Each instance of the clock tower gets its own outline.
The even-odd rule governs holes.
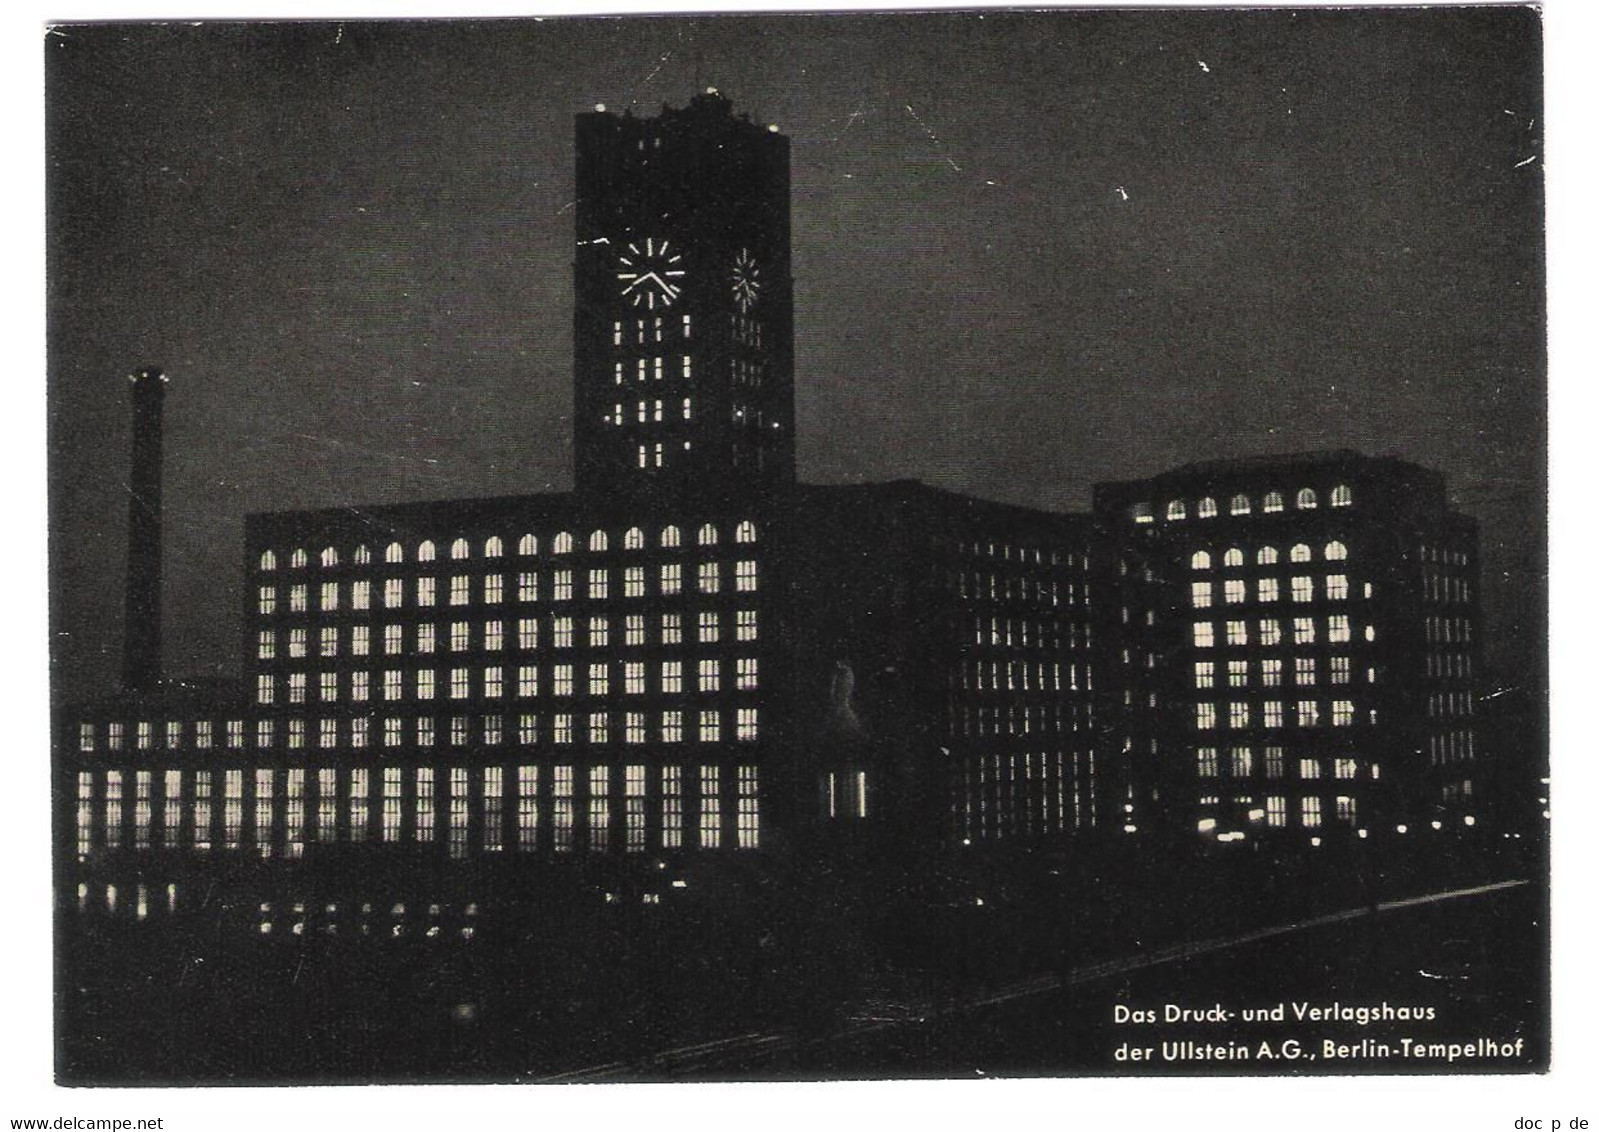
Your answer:
[[[585,497],[712,500],[773,493],[794,480],[792,287],[790,261],[788,138],[733,112],[729,101],[712,89],[649,120],[599,109],[577,116],[574,380],[576,487]]]

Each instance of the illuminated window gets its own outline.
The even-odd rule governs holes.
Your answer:
[[[700,711],[699,716],[698,738],[700,742],[709,742],[713,743],[721,741],[721,719],[720,712],[715,709],[705,709]]]
[[[435,544],[430,540],[425,540],[419,546],[416,558],[417,562],[431,562],[435,560],[436,554]]]
[[[1279,591],[1278,580],[1274,578],[1260,578],[1257,583],[1257,600],[1263,603],[1269,603],[1279,601]]]
[[[642,646],[645,642],[644,616],[637,614],[630,614],[625,617],[624,622],[625,627],[624,638],[624,644],[629,647]]]
[[[1246,583],[1240,579],[1229,579],[1224,582],[1224,600],[1229,604],[1237,604],[1246,601]]]
[[[682,742],[684,725],[683,712],[679,710],[670,710],[662,712],[661,738],[663,742],[670,743]]]
[[[1251,506],[1249,497],[1244,494],[1235,494],[1230,501],[1230,514],[1235,516],[1251,514]]]
[[[1130,514],[1133,522],[1139,524],[1147,524],[1153,522],[1153,512],[1150,502],[1138,502],[1131,507]]]
[[[431,843],[434,838],[436,803],[434,772],[431,768],[416,768],[415,775],[414,814],[415,840],[421,843]]]
[[[432,747],[435,742],[435,725],[433,717],[419,717],[416,722],[417,745],[421,747]]]
[[[1335,656],[1330,659],[1330,683],[1335,684],[1350,684],[1350,658],[1346,656]]]
[[[712,523],[706,523],[698,530],[697,541],[701,547],[718,545],[719,537],[717,529]]]
[[[1306,544],[1296,544],[1291,548],[1290,555],[1290,561],[1293,563],[1306,563],[1311,561],[1312,557],[1310,549]]]
[[[570,664],[560,664],[553,667],[552,693],[558,697],[567,697],[574,694],[574,666]]]
[[[1300,700],[1297,704],[1297,721],[1300,727],[1319,727],[1320,719],[1318,701],[1310,700]]]
[[[1283,724],[1283,704],[1279,701],[1267,701],[1262,704],[1262,713],[1263,725],[1267,728],[1281,728]]]
[[[1347,643],[1350,639],[1350,624],[1348,616],[1343,614],[1335,614],[1327,617],[1328,633],[1328,642],[1333,643]],[[1371,638],[1368,630],[1368,640]]]
[[[396,655],[402,652],[403,646],[403,627],[397,624],[392,624],[384,627],[384,644],[383,651],[385,655]]]
[[[518,743],[525,746],[535,745],[538,741],[537,728],[538,716],[528,713],[518,714]]]
[[[1228,686],[1235,688],[1246,687],[1248,682],[1248,662],[1244,660],[1229,660],[1228,665]]]
[[[701,611],[698,618],[698,640],[702,643],[713,643],[719,640],[720,632],[720,623],[719,614],[715,611]]]
[[[597,616],[589,618],[588,633],[588,645],[592,648],[604,648],[609,646],[609,619],[602,616]]]
[[[609,694],[609,665],[600,661],[600,663],[590,663],[588,671],[588,691],[589,695],[603,696]]]
[[[681,533],[678,527],[674,525],[670,525],[662,529],[660,537],[660,547],[665,548],[677,548],[681,546]]]
[[[1253,775],[1253,766],[1252,749],[1246,746],[1236,746],[1231,748],[1231,777],[1236,778],[1247,778]],[[1234,705],[1244,707],[1247,718],[1247,705]]]
[[[623,596],[627,598],[637,598],[645,596],[645,572],[643,566],[631,566],[624,569],[624,577]]]
[[[670,660],[661,662],[661,686],[660,690],[664,693],[674,694],[682,692],[682,661]]]
[[[1194,664],[1195,688],[1204,689],[1214,687],[1215,681],[1215,666],[1213,661],[1201,661]]]
[[[518,697],[535,697],[538,693],[538,671],[536,666],[526,665],[517,667]]]
[[[268,660],[276,658],[276,633],[271,630],[263,630],[258,633],[258,659]]]
[[[1302,686],[1316,684],[1316,659],[1300,657],[1295,659],[1295,684]]]
[[[1280,643],[1281,639],[1280,623],[1274,619],[1263,619],[1258,622],[1259,644],[1267,646],[1274,646]]]
[[[1296,498],[1296,507],[1301,510],[1316,509],[1318,502],[1316,491],[1309,488],[1303,488],[1298,491]]]
[[[1179,500],[1175,500],[1168,503],[1166,509],[1166,519],[1169,521],[1176,521],[1185,519],[1187,515],[1186,507],[1184,502]]]
[[[523,618],[518,620],[518,648],[525,650],[536,649],[538,644],[538,620],[533,618]]]
[[[370,654],[370,627],[363,625],[352,627],[351,636],[351,650],[353,656],[366,656]]]
[[[644,547],[644,536],[642,530],[637,527],[631,527],[625,533],[623,539],[623,549],[628,550],[638,550]]]
[[[1240,620],[1226,621],[1226,637],[1228,646],[1242,646],[1248,644],[1247,622]]]
[[[1195,704],[1195,723],[1197,728],[1203,730],[1215,729],[1216,723],[1216,709],[1213,703],[1204,702]]]
[[[272,675],[262,674],[257,676],[257,703],[263,705],[272,704],[274,699],[274,687],[275,681]]]
[[[1354,717],[1354,707],[1352,701],[1341,700],[1332,702],[1332,725],[1336,727],[1352,725]]]
[[[570,617],[559,617],[552,620],[552,639],[553,647],[560,649],[571,648],[574,644],[574,619]]]
[[[1223,565],[1227,568],[1232,568],[1241,567],[1244,563],[1244,557],[1242,551],[1236,547],[1232,547],[1227,550],[1223,557]]]
[[[524,571],[518,573],[518,600],[524,602],[536,601],[538,597],[538,577],[536,572],[530,571]]]
[[[735,563],[735,590],[743,592],[750,592],[757,590],[757,563],[753,560],[741,560]]]
[[[322,702],[335,702],[338,697],[338,673],[333,671],[319,673],[319,697]]]
[[[682,643],[682,623],[680,614],[661,614],[661,645],[676,645]]]
[[[1263,686],[1270,687],[1279,687],[1282,682],[1282,661],[1277,659],[1266,659],[1261,662],[1261,681]]]
[[[755,641],[758,637],[757,611],[752,610],[739,610],[736,614],[736,639],[740,641]]]
[[[1314,644],[1316,639],[1315,624],[1315,619],[1308,617],[1294,618],[1293,625],[1293,644],[1298,645]]]
[[[1212,622],[1194,622],[1193,627],[1193,643],[1196,648],[1208,648],[1214,646],[1214,627]]]
[[[1191,601],[1194,608],[1209,608],[1212,603],[1212,584],[1208,581],[1196,581],[1191,584]]]
[[[698,565],[698,588],[700,593],[715,593],[720,591],[720,581],[719,562],[706,562]]]
[[[737,690],[755,690],[758,686],[758,658],[739,658],[737,662]]]
[[[296,548],[292,553],[290,559],[290,568],[305,568],[308,563],[308,557],[306,551],[302,548]]]
[[[483,694],[485,698],[500,698],[503,694],[503,668],[497,665],[485,667],[483,678]]]
[[[448,819],[448,850],[450,858],[463,859],[468,853],[468,825],[469,821],[468,796],[468,771],[464,768],[456,767],[449,770]]]
[[[609,591],[609,570],[602,568],[591,568],[588,572],[588,598],[593,599],[604,599],[608,597]]]
[[[1291,579],[1292,595],[1292,601],[1299,603],[1304,603],[1313,600],[1314,595],[1313,580],[1307,576],[1296,576]]]
[[[433,699],[435,694],[435,670],[430,668],[418,669],[416,676],[416,694],[418,699],[426,701]]]
[[[1191,558],[1191,569],[1196,570],[1206,570],[1211,568],[1211,556],[1207,551],[1201,550],[1195,552]]]
[[[574,571],[567,569],[555,570],[552,575],[553,601],[568,601],[573,598],[574,580]]]
[[[320,609],[324,611],[336,611],[339,607],[339,584],[333,581],[321,583],[319,599]]]
[[[1326,595],[1329,600],[1345,600],[1348,596],[1348,580],[1346,575],[1336,574],[1327,576],[1325,581]]]
[[[1277,492],[1268,492],[1264,497],[1262,509],[1264,513],[1275,513],[1280,512],[1284,509],[1284,505],[1282,495]]]
[[[261,554],[259,561],[259,569],[263,571],[270,571],[275,570],[277,565],[275,553],[269,549]]]
[[[703,692],[720,692],[720,661],[715,659],[701,659],[698,664],[698,691]]]
[[[721,831],[719,768],[713,765],[701,765],[700,770],[700,821],[699,840],[701,848],[714,849],[720,847]]]
[[[398,608],[403,602],[403,580],[393,578],[384,580],[384,608]]]
[[[1197,762],[1197,776],[1203,778],[1212,778],[1217,777],[1219,773],[1217,755],[1217,749],[1213,747],[1201,747],[1196,750]]]
[[[1340,484],[1334,487],[1331,495],[1330,504],[1334,507],[1344,507],[1352,505],[1352,492],[1349,486]]]
[[[491,620],[484,623],[483,632],[483,648],[488,651],[497,651],[503,649],[504,639],[504,623],[499,620]]]
[[[1202,519],[1215,517],[1217,513],[1217,505],[1215,499],[1210,497],[1206,497],[1199,500],[1197,511],[1198,517]]]
[[[741,521],[735,530],[735,542],[741,544],[754,544],[757,540],[757,534],[755,526],[750,520]]]
[[[1319,828],[1321,824],[1321,812],[1320,799],[1316,797],[1306,797],[1301,800],[1301,823],[1306,828]]]
[[[682,564],[670,563],[660,566],[661,590],[662,595],[672,595],[681,593],[682,585]]]

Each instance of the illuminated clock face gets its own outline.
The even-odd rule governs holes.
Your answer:
[[[731,273],[732,296],[741,313],[748,314],[758,300],[761,286],[759,265],[748,249],[741,249],[736,255]]]
[[[630,242],[619,255],[616,276],[622,296],[629,299],[634,307],[652,310],[669,307],[680,297],[686,276],[681,252],[675,249],[669,240],[651,237],[635,242]]]

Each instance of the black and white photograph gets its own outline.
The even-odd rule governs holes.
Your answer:
[[[1531,6],[1071,9],[404,19],[62,21],[43,28],[51,898],[53,1078],[58,1086],[755,1083],[1003,1078],[1533,1076],[1552,1066],[1543,15]]]

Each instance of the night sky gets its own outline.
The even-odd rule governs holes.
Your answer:
[[[564,490],[571,481],[572,116],[596,103],[649,115],[709,84],[792,138],[798,467],[810,483],[913,477],[945,488],[1048,509],[1086,510],[1093,481],[1143,476],[1191,460],[1344,446],[1409,458],[1445,472],[1455,504],[1482,523],[1488,649],[1501,667],[1542,666],[1544,537],[1543,178],[1538,18],[1528,9],[1141,12],[485,22],[63,26],[47,35],[51,571],[56,693],[73,696],[111,691],[119,662],[128,452],[127,371],[148,363],[167,369],[167,672],[184,676],[237,673],[243,516],[249,511]]]

